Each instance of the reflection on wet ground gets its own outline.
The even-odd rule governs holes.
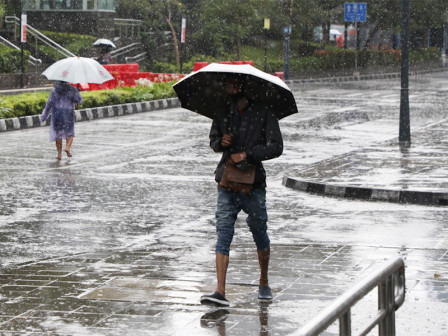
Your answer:
[[[199,296],[214,289],[214,218],[216,185],[212,176],[219,157],[208,148],[209,119],[178,109],[76,124],[77,135],[72,150],[74,157],[56,162],[54,145],[49,143],[46,128],[0,134],[0,333],[10,335],[137,335],[152,332],[158,335],[284,335],[301,326],[352,284],[386,259],[401,255],[406,262],[407,294],[405,305],[397,312],[397,333],[407,335],[446,335],[447,293],[447,210],[443,208],[354,201],[303,194],[284,187],[281,182],[285,172],[296,170],[319,172],[317,163],[351,152],[375,146],[396,137],[399,82],[376,81],[365,83],[299,87],[294,89],[301,114],[280,121],[285,143],[284,156],[267,163],[269,226],[272,244],[271,283],[275,298],[273,304],[261,305],[257,299],[258,266],[251,236],[242,217],[238,220],[229,269],[228,297],[232,304],[226,312],[199,305]],[[424,76],[413,95],[413,124],[417,128],[441,119],[445,78],[443,74],[430,81]],[[353,321],[364,322],[376,304],[375,292],[353,311]],[[393,154],[402,156],[400,169],[409,169],[405,163],[411,152]],[[337,333],[333,325],[328,332]]]

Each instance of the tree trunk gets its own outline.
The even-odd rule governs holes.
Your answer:
[[[176,32],[169,17],[165,17],[165,19],[169,27],[173,38],[174,50],[175,50],[176,64],[180,72],[180,56],[178,38]]]
[[[240,61],[241,59],[241,39],[238,37],[237,36],[236,42],[237,60]]]
[[[330,22],[323,22],[322,25],[322,48],[325,49],[325,47],[329,44],[329,40],[330,36],[329,37],[330,27]]]

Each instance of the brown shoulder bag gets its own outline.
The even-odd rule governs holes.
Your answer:
[[[255,170],[256,168],[254,164],[246,170],[242,170],[237,168],[231,159],[227,159],[224,171],[219,186],[231,190],[248,194],[252,191],[253,184],[255,180]]]

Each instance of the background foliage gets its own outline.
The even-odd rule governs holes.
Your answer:
[[[7,47],[0,44],[0,73],[9,73],[17,71],[21,71],[22,64],[21,59],[21,50],[18,50]],[[24,51],[24,67],[25,73],[28,69],[28,62],[25,61],[29,58],[29,51]]]
[[[119,17],[129,17],[144,20],[151,32],[144,39],[144,43],[151,55],[145,67],[153,71],[179,71],[179,65],[177,61],[179,50],[175,50],[169,39],[160,34],[164,31],[169,31],[167,16],[171,25],[179,35],[181,18],[187,18],[187,42],[182,47],[184,70],[191,70],[193,62],[211,59],[224,61],[233,60],[254,60],[258,65],[265,55],[255,54],[251,51],[257,49],[261,52],[267,48],[269,70],[281,71],[283,58],[283,27],[291,26],[291,66],[295,68],[314,68],[320,64],[332,68],[336,64],[350,64],[347,59],[353,57],[350,51],[337,53],[330,50],[323,62],[321,55],[314,59],[316,50],[324,50],[332,44],[329,33],[331,24],[344,25],[344,0],[225,0],[221,1],[205,0],[162,1],[150,0],[122,0],[117,12]],[[359,23],[365,34],[362,49],[391,49],[397,47],[396,39],[401,29],[401,0],[377,0],[367,1],[367,23]],[[411,50],[426,48],[431,45],[430,29],[441,29],[448,24],[448,0],[410,0],[410,22]],[[390,52],[379,52],[374,56],[365,51],[363,60],[368,60],[376,65],[394,63],[396,59]],[[316,43],[313,37],[313,29],[320,26],[324,38]],[[386,33],[390,36],[392,47],[373,40],[375,36],[386,38]],[[264,18],[269,18],[271,23],[270,30],[263,29]]]

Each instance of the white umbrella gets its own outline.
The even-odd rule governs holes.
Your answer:
[[[335,29],[330,29],[329,35],[330,33],[330,35],[334,35],[337,36],[342,35],[342,34],[339,30]]]
[[[84,83],[90,83],[101,84],[114,78],[105,68],[94,59],[81,57],[70,57],[65,59],[60,60],[53,64],[44,71],[42,75],[46,76],[48,80],[55,80],[68,82],[73,84]]]
[[[201,69],[186,76],[175,84],[173,87],[181,103],[181,106],[185,108],[210,118],[213,118],[214,111],[218,105],[220,105],[227,96],[224,88],[225,78],[231,74],[235,74],[243,78],[247,84],[247,91],[251,98],[261,101],[271,107],[279,120],[298,111],[294,96],[288,86],[279,78],[264,72],[248,64],[239,65],[235,65],[212,63]]]
[[[101,38],[102,39],[98,39],[92,44],[95,46],[100,46],[104,45],[106,46],[110,46],[114,48],[116,48],[115,44],[111,41],[107,39]]]

